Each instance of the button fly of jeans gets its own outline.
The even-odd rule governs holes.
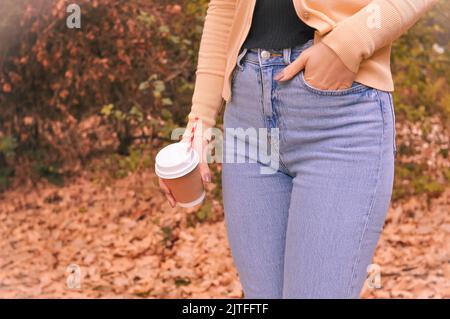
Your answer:
[[[261,53],[261,57],[264,59],[268,59],[270,56],[270,52],[265,50],[264,49]]]

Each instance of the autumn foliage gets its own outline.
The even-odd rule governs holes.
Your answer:
[[[212,182],[206,185],[207,197],[203,205],[189,209],[171,208],[161,192],[152,165],[156,151],[166,144],[172,128],[184,125],[190,105],[194,83],[197,54],[208,0],[0,0],[0,298],[103,298],[241,298],[242,291],[227,242],[220,179],[221,165],[211,164]],[[450,247],[450,89],[450,27],[449,23],[450,1],[440,0],[438,5],[407,33],[395,42],[392,53],[392,67],[395,85],[396,141],[398,150],[393,198],[373,263],[381,266],[381,289],[364,288],[363,298],[450,298],[448,251]],[[76,263],[83,271],[82,289],[69,289],[66,282],[68,265]],[[67,5],[74,2],[81,6],[81,29],[67,29]]]
[[[45,150],[45,157],[62,158],[86,157],[91,150],[79,146],[80,142],[88,137],[80,135],[76,126],[92,115],[103,115],[104,125],[108,122],[114,126],[111,134],[116,135],[119,141],[119,151],[126,154],[134,138],[145,135],[142,131],[143,125],[151,136],[161,129],[161,113],[166,121],[173,118],[181,124],[188,110],[192,87],[197,42],[201,29],[196,27],[201,24],[203,6],[191,6],[188,1],[171,1],[133,0],[129,1],[85,0],[77,1],[82,11],[81,29],[69,29],[66,25],[68,2],[63,0],[54,1],[42,0],[4,0],[0,5],[0,11],[8,13],[6,21],[0,27],[0,103],[1,107],[0,128],[0,139],[9,137],[16,154],[22,154],[31,150]],[[5,157],[0,148],[0,162],[6,162]],[[93,130],[89,137],[94,140],[99,138]]]
[[[183,126],[190,106],[195,77],[196,59],[208,0],[131,0],[127,1],[93,0],[77,0],[81,8],[81,29],[69,29],[66,25],[68,0],[1,0],[0,12],[7,14],[0,24],[0,183],[14,171],[14,166],[20,162],[23,175],[27,171],[25,163],[31,163],[40,171],[51,173],[62,163],[85,162],[100,152],[112,152],[131,157],[130,162],[135,162],[132,146],[140,143],[150,145],[166,140],[174,127]],[[395,80],[395,110],[398,124],[418,125],[424,143],[430,143],[429,134],[434,134],[436,117],[444,128],[450,126],[449,62],[450,58],[448,15],[450,5],[449,1],[442,1],[393,46],[392,67]],[[436,196],[443,191],[442,185],[450,179],[450,172],[447,168],[437,169],[426,161],[415,157],[423,149],[413,144],[399,130],[397,137],[400,164],[397,173],[396,199],[425,192]],[[433,163],[447,163],[449,153],[446,140],[442,140]],[[448,131],[438,133],[448,136]]]

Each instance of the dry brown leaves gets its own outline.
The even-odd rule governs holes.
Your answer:
[[[432,202],[431,207],[427,207],[425,199],[413,198],[402,204],[391,208],[373,262],[381,266],[381,289],[365,287],[361,296],[368,298],[450,298],[450,188],[447,188],[443,195]]]
[[[49,297],[91,298],[108,297],[124,298],[143,297],[171,298],[182,297],[241,297],[241,289],[226,242],[225,228],[222,222],[196,224],[195,228],[187,226],[187,212],[180,208],[171,209],[154,184],[154,174],[146,173],[141,175],[123,179],[110,186],[100,185],[83,178],[68,186],[61,188],[43,184],[41,188],[21,189],[7,193],[0,203],[0,297],[40,298]],[[65,283],[69,274],[66,270],[70,264],[77,264],[81,270],[81,289],[69,289]],[[167,239],[163,229],[170,229],[170,235]]]
[[[155,184],[156,179],[152,172],[144,172],[105,185],[85,175],[69,185],[59,188],[46,184],[34,188],[27,186],[5,193],[0,199],[0,298],[79,298],[241,298],[242,291],[228,246],[221,208],[216,202],[213,207],[218,218],[191,226],[186,216],[195,212],[178,208],[173,209],[165,201]],[[425,198],[415,197],[401,203],[393,203],[373,261],[381,267],[381,289],[364,287],[363,298],[450,298],[450,186],[442,195],[427,204]],[[69,275],[67,269],[70,264],[79,265],[81,272],[81,289],[69,289],[66,282]]]

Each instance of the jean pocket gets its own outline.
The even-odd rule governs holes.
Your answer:
[[[236,65],[233,71],[232,72],[231,80],[230,84],[232,89],[234,89],[236,78],[237,76],[241,71],[240,67]]]
[[[304,88],[308,91],[314,94],[326,96],[339,96],[344,95],[361,92],[365,90],[369,89],[371,88],[358,82],[353,82],[352,86],[350,88],[335,90],[325,90],[317,88],[310,84],[305,80],[304,74],[304,70],[301,70],[297,76],[299,79]]]

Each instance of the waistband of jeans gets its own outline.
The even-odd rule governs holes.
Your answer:
[[[303,51],[307,48],[311,46],[312,46],[314,40],[312,39],[309,40],[304,43],[285,49],[290,49],[292,53],[293,52],[296,52]],[[276,49],[256,48],[250,48],[252,49],[247,49],[248,52],[253,52],[258,53],[259,50],[264,50],[268,51],[272,53],[278,53],[283,54],[284,48]]]
[[[237,59],[237,65],[242,67],[241,62],[245,61],[262,66],[266,65],[264,66],[288,64],[294,60],[305,50],[309,47],[313,45],[313,38],[303,44],[294,46],[290,48],[280,49],[271,49],[253,48],[249,49],[245,48],[241,49]],[[261,54],[264,49],[272,53],[278,53],[275,55],[271,56],[267,58],[261,58]]]

